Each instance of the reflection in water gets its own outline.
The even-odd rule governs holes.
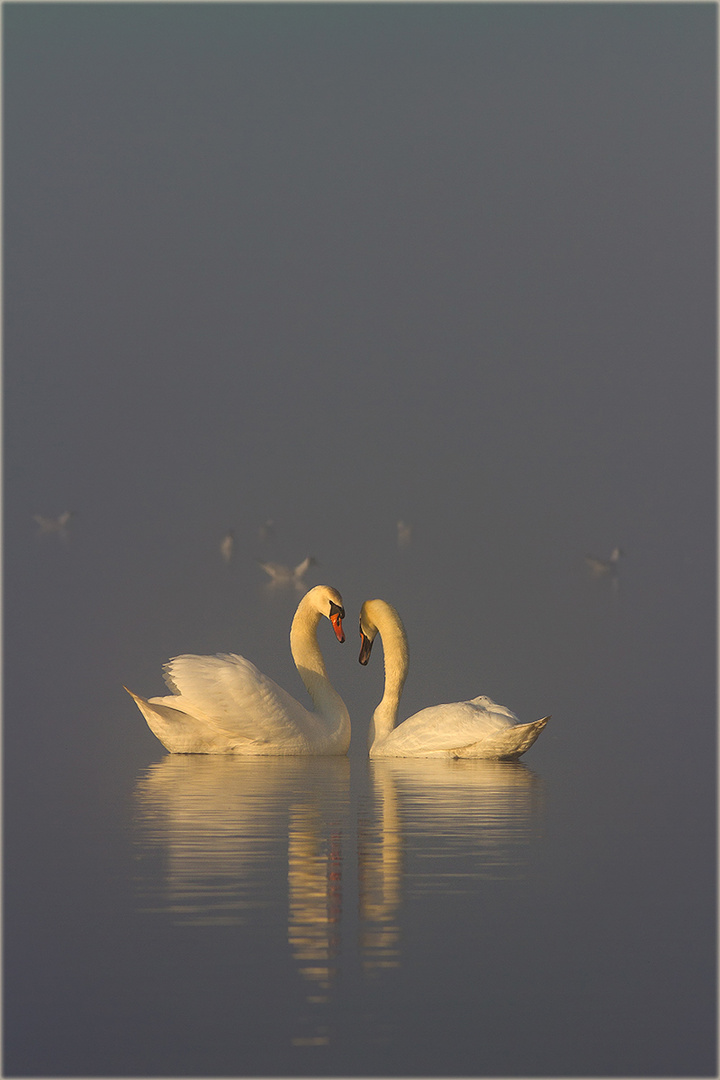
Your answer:
[[[402,846],[396,785],[390,771],[375,768],[376,763],[384,766],[383,762],[369,762],[374,790],[374,816],[370,821],[364,820],[359,821],[358,849],[359,871],[359,903],[361,919],[361,953],[364,970],[369,973],[399,964],[399,933],[397,915],[401,899]]]
[[[262,922],[271,929],[281,927],[304,990],[290,1039],[293,1046],[327,1046],[333,1033],[327,1018],[337,989],[340,955],[349,956],[345,912],[358,910],[346,894],[348,838],[357,834],[359,933],[356,955],[366,976],[377,980],[401,964],[402,907],[415,898],[439,892],[477,894],[479,883],[519,876],[539,818],[541,783],[525,764],[479,760],[381,759],[361,764],[354,778],[363,786],[367,778],[371,789],[357,820],[350,813],[350,763],[347,758],[244,759],[230,756],[170,755],[142,771],[135,788],[139,882],[143,911],[167,916],[177,925],[245,925]]]
[[[305,804],[292,807],[288,832],[288,940],[301,975],[310,982],[312,989],[305,997],[309,1006],[328,1005],[337,969],[336,961],[339,951],[340,931],[342,871],[341,830],[335,826],[329,834],[322,826],[318,807]],[[305,1025],[311,1029],[311,1034],[295,1035],[292,1040],[294,1045],[323,1045],[329,1042],[329,1031],[326,1025],[312,1022],[312,1017],[304,1017]]]
[[[321,1045],[329,1041],[329,1031],[313,1013],[330,999],[340,932],[342,862],[340,821],[345,812],[349,785],[349,761],[345,758],[273,758],[248,760],[229,756],[171,755],[144,770],[136,786],[140,891],[145,911],[169,915],[176,925],[238,925],[259,917],[260,911],[287,925],[287,939],[299,973],[309,985],[306,1000],[311,1012],[302,1018],[302,1034],[291,1040],[297,1045]],[[285,880],[287,884],[287,915],[277,910],[285,905]],[[156,872],[157,855],[162,861],[162,871]]]
[[[400,964],[398,915],[404,897],[442,890],[443,894],[468,891],[475,882],[519,876],[537,819],[540,802],[540,781],[524,764],[478,760],[450,761],[426,759],[380,759],[369,762],[375,798],[374,824],[361,823],[359,841],[360,877],[361,943],[363,966],[368,975]]]

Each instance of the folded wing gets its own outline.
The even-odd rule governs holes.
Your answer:
[[[245,738],[254,742],[293,743],[311,733],[317,722],[314,715],[244,657],[234,654],[218,654],[214,656],[182,655],[164,664],[164,678],[173,696],[151,700],[189,713],[213,724],[219,731],[236,738]]]
[[[388,745],[392,743],[393,748],[411,755],[422,750],[426,752],[455,750],[494,737],[517,723],[517,717],[508,709],[495,703],[487,697],[482,696],[469,701],[438,705],[424,709],[406,720],[395,729],[388,738]]]

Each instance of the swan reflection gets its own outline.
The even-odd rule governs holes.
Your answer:
[[[525,764],[479,760],[383,759],[352,764],[347,758],[247,758],[230,755],[169,755],[141,772],[135,788],[137,875],[142,910],[182,926],[254,926],[284,936],[303,1002],[289,1037],[293,1046],[327,1046],[333,1035],[329,1022],[339,981],[341,958],[352,965],[354,955],[366,977],[377,981],[401,965],[403,912],[416,898],[436,894],[476,894],[496,881],[520,876],[542,812],[541,782]],[[349,799],[351,770],[354,788],[368,786],[359,806]]]
[[[287,924],[287,941],[298,972],[304,982],[307,1014],[300,1019],[302,1031],[291,1038],[294,1046],[328,1044],[331,1032],[323,1022],[322,1009],[330,1000],[339,954],[342,876],[341,820],[347,811],[350,766],[347,759],[270,758],[249,760],[232,756],[171,755],[146,769],[138,780],[135,792],[140,889],[145,912],[166,914],[178,925],[239,925],[264,918]],[[157,874],[157,855],[164,869]]]
[[[291,808],[288,835],[288,941],[299,973],[309,985],[305,998],[308,1007],[307,1012],[299,1017],[301,1031],[292,1036],[291,1043],[297,1046],[320,1046],[330,1043],[331,1030],[323,1021],[323,1007],[330,1003],[337,974],[340,945],[342,902],[342,830],[337,826],[323,827],[319,808],[305,803]]]
[[[250,910],[285,905],[285,880],[289,881],[293,895],[313,896],[305,886],[295,889],[295,881],[315,880],[319,871],[318,850],[331,847],[331,838],[344,811],[349,779],[348,759],[265,758],[249,760],[236,756],[170,755],[145,769],[137,783],[135,795],[139,861],[160,855],[165,866],[159,882],[152,871],[139,882],[146,910],[172,914],[174,923],[235,924],[248,922]],[[321,917],[320,906],[315,906],[308,918]],[[329,924],[327,912],[321,919]]]
[[[541,805],[541,783],[525,764],[479,760],[383,759],[369,762],[374,798],[374,816],[359,825],[361,944],[363,966],[368,975],[401,964],[398,917],[403,901],[409,896],[435,892],[467,892],[479,880],[500,880],[520,876],[528,847],[536,831]]]
[[[148,913],[166,914],[177,924],[234,926],[264,917],[287,924],[287,942],[303,984],[309,1014],[301,1017],[301,1032],[290,1040],[297,1045],[322,1045],[330,1041],[329,1029],[322,1022],[322,1007],[329,1001],[339,952],[342,877],[341,820],[347,809],[351,763],[345,758],[265,758],[250,760],[233,756],[171,755],[146,769],[137,782],[135,795],[139,866],[149,862],[148,874],[138,874],[142,905]],[[164,870],[156,873],[158,854]]]
[[[402,857],[402,841],[396,785],[391,772],[383,768],[386,762],[369,762],[374,794],[374,816],[359,822],[358,838],[359,882],[359,904],[361,919],[361,937],[360,946],[363,966],[367,973],[379,969],[398,966],[400,954],[397,915],[401,901]]]
[[[341,830],[336,826],[328,835],[322,826],[317,808],[301,805],[292,808],[288,834],[288,939],[302,975],[316,984],[316,992],[312,1000],[325,1003],[335,972],[335,958],[339,951],[342,874]]]

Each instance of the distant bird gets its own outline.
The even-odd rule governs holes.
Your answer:
[[[51,533],[56,533],[63,537],[67,537],[67,526],[74,513],[70,511],[66,511],[55,518],[49,518],[38,515],[33,515],[34,520],[40,527],[40,534]]]
[[[267,541],[273,534],[274,530],[274,521],[268,518],[258,529],[258,539],[263,543]]]
[[[406,549],[410,544],[412,536],[412,526],[400,519],[397,523],[397,538],[398,548],[402,550]]]
[[[220,550],[223,558],[226,563],[230,563],[233,554],[234,538],[234,533],[230,529],[223,539],[220,546]]]
[[[608,560],[603,560],[593,556],[585,556],[585,561],[594,576],[599,577],[605,575],[616,575],[619,560],[623,553],[622,549],[616,546],[613,550]]]
[[[313,556],[308,556],[294,568],[289,567],[281,564],[260,562],[259,565],[264,569],[271,579],[270,584],[274,586],[291,585],[302,589],[302,580],[310,566],[318,564]]]

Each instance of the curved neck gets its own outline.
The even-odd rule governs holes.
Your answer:
[[[383,648],[385,680],[383,696],[372,717],[368,740],[370,746],[386,738],[395,727],[400,699],[409,668],[409,653],[406,632],[399,614],[388,604],[382,601],[375,601],[372,606],[371,615],[381,637]]]
[[[330,682],[317,638],[317,628],[322,615],[307,599],[307,595],[299,604],[291,625],[290,634],[290,648],[298,672],[313,702],[317,713],[339,729],[347,724],[349,729],[349,716],[344,702]]]

